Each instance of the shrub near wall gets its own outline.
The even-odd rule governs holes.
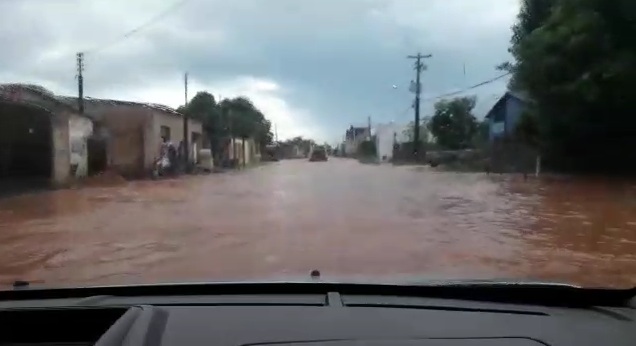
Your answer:
[[[357,154],[359,161],[365,163],[374,163],[378,162],[376,145],[374,141],[364,141],[359,144]]]

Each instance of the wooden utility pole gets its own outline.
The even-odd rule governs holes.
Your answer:
[[[415,91],[415,102],[414,106],[415,110],[414,135],[413,152],[415,160],[419,158],[420,136],[420,109],[421,85],[421,72],[426,69],[426,65],[421,61],[424,59],[433,57],[431,54],[425,55],[419,53],[416,55],[410,55],[406,58],[417,60],[415,61],[414,68],[416,72]]]
[[[184,75],[184,82],[185,100],[185,104],[186,110],[183,115],[183,138],[184,168],[187,172],[188,169],[189,159],[188,126],[188,117],[187,113],[188,99],[188,74],[187,71]]]
[[[83,79],[84,61],[84,52],[77,52],[77,69],[78,91],[78,109],[80,114],[84,113]]]

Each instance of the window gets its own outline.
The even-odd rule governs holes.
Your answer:
[[[168,126],[161,126],[160,129],[160,136],[162,139],[164,143],[169,141],[171,140],[171,136],[170,129]]]

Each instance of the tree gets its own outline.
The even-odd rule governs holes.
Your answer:
[[[436,139],[438,144],[442,147],[455,150],[467,148],[471,146],[471,142],[477,130],[477,121],[472,112],[476,103],[476,98],[472,97],[462,97],[449,100],[442,100],[437,102],[434,107],[435,111],[428,125],[428,128]]]
[[[301,136],[298,136],[291,139],[286,140],[279,143],[280,149],[283,153],[287,157],[296,155],[293,148],[296,147],[301,151],[303,155],[308,155],[312,147],[316,145],[315,141],[311,139],[305,139]]]
[[[539,133],[538,120],[536,115],[530,112],[524,112],[521,116],[516,126],[515,131],[515,137],[521,142],[530,146],[530,147],[537,148],[539,145],[540,140],[539,137]]]
[[[522,0],[520,10],[517,16],[517,21],[512,27],[511,47],[509,48],[509,52],[516,57],[516,48],[535,30],[541,27],[547,20],[550,17],[554,0]],[[514,72],[516,67],[515,63],[507,62],[498,65],[498,69],[510,72]],[[514,74],[510,81],[510,85],[512,89],[518,89],[517,81]]]
[[[187,106],[182,106],[177,109],[178,111],[202,122],[203,127],[209,137],[213,154],[215,159],[219,159],[229,138],[239,137],[243,139],[254,138],[256,144],[263,149],[266,145],[271,143],[273,136],[271,133],[271,123],[266,119],[264,114],[254,106],[254,105],[247,97],[238,97],[231,99],[226,99],[217,104],[210,93],[204,91],[196,94],[194,98],[189,102]]]
[[[182,105],[176,110],[183,114],[184,114],[193,119],[199,120],[202,124],[202,128],[207,134],[210,141],[210,146],[212,153],[215,158],[218,157],[220,146],[220,139],[224,137],[228,132],[222,127],[219,110],[214,98],[210,93],[204,91],[202,92],[198,92],[190,101],[187,106]]]
[[[430,141],[428,128],[429,122],[430,124],[431,117],[423,117],[420,122],[420,130],[419,132],[420,136],[420,143],[427,143]],[[415,127],[414,125],[414,121],[410,121],[403,133],[403,134],[411,143],[414,139],[414,131]]]
[[[636,99],[636,41],[632,39],[636,34],[633,19],[636,15],[636,2],[629,0],[555,0],[547,18],[540,26],[516,41],[513,36],[511,51],[516,60],[512,69],[516,86],[525,90],[534,101],[539,141],[547,156],[547,161],[562,169],[620,171],[634,168],[631,163],[636,159],[636,152],[620,150],[636,146],[636,138],[628,129],[636,129],[636,117],[632,116],[632,100]],[[523,26],[520,20],[516,26]]]
[[[519,44],[529,35],[535,30],[541,27],[551,15],[552,6],[555,1],[553,0],[522,0],[520,11],[517,16],[517,22],[513,25],[512,30],[513,34],[511,40],[511,44],[514,46]]]

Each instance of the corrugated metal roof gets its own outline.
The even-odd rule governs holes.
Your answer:
[[[76,110],[78,110],[77,97],[57,95],[51,91],[39,85],[18,83],[8,83],[4,84],[0,84],[0,91],[10,92],[14,92],[18,90],[25,90],[57,102],[58,103]],[[176,115],[182,116],[183,115],[175,110],[175,109],[165,105],[154,103],[148,103],[128,101],[107,99],[102,99],[89,97],[85,97],[84,102],[98,104],[135,106],[153,109]]]
[[[40,95],[51,98],[55,97],[54,93],[45,88],[41,86],[32,84],[12,83],[7,83],[5,84],[0,84],[0,90],[5,91],[13,91],[17,89],[27,90]]]
[[[54,102],[61,106],[75,110],[77,110],[73,106],[59,99],[54,93],[47,89],[43,87],[38,85],[17,83],[7,83],[3,84],[0,84],[0,92],[4,92],[15,93],[21,91],[27,91]]]

